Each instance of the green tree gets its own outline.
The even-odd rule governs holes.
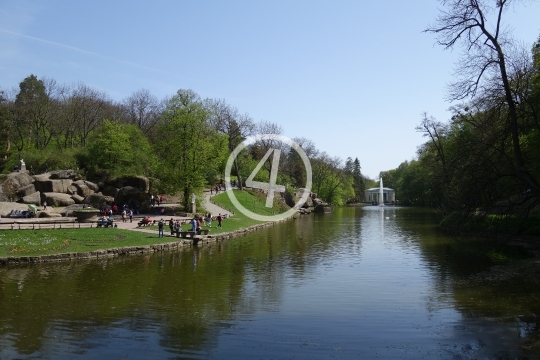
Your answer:
[[[123,175],[142,175],[149,176],[153,174],[155,159],[150,144],[142,132],[136,125],[122,124],[116,121],[105,120],[101,126],[91,135],[87,149],[83,156],[81,163],[86,169],[90,177],[103,176],[113,177]]]
[[[160,186],[164,192],[173,194],[179,191],[183,192],[183,205],[188,208],[191,198],[191,194],[200,191],[206,184],[208,170],[218,168],[223,165],[224,156],[228,154],[226,149],[227,143],[226,137],[217,133],[209,124],[209,114],[198,95],[191,90],[180,89],[168,102],[163,115],[163,124],[157,126],[157,133],[160,140],[154,144],[154,148],[160,159],[159,170],[156,175],[160,180]]]

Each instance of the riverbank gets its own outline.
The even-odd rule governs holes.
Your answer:
[[[223,228],[216,228],[217,222],[212,223],[212,227],[204,227],[210,230],[210,234],[206,236],[197,236],[193,239],[179,239],[165,231],[167,240],[158,237],[157,228],[139,228],[136,221],[132,222],[118,222],[118,228],[92,228],[24,230],[6,230],[0,231],[0,264],[6,265],[70,260],[77,259],[89,259],[155,252],[179,249],[197,244],[203,245],[215,243],[241,236],[265,227],[272,226],[278,222],[269,222],[265,223],[251,219],[241,213],[233,214],[228,210],[234,207],[225,193],[213,196],[214,205],[206,207],[213,211],[229,215],[223,222]],[[237,196],[243,205],[260,207],[264,203],[261,198],[246,192],[241,192],[242,196]],[[169,217],[159,216],[152,216],[156,220],[163,218],[168,221]],[[183,230],[188,230],[189,224],[183,224]],[[210,196],[206,196],[205,201],[210,201]]]

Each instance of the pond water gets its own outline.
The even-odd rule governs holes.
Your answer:
[[[295,359],[427,358],[458,359],[538,358],[530,349],[537,337],[540,289],[522,284],[493,284],[465,281],[475,274],[488,269],[494,263],[485,254],[483,242],[449,238],[438,232],[432,212],[410,208],[344,207],[327,214],[305,216],[224,243],[185,250],[110,259],[0,268],[0,359],[54,358],[59,359]]]

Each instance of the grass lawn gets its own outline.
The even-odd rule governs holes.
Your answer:
[[[225,219],[222,224],[222,228],[217,228],[217,221],[213,221],[210,230],[210,234],[218,234],[237,230],[242,228],[246,228],[253,225],[262,223],[263,222],[254,220],[246,216],[236,209],[228,197],[227,193],[221,193],[211,198],[213,203],[234,213],[232,217]],[[251,211],[258,214],[268,216],[278,213],[283,213],[289,209],[276,200],[272,209],[265,206],[266,199],[265,195],[254,192],[234,190],[234,193],[239,202],[246,208]],[[184,231],[188,231],[192,228],[188,223],[181,226]],[[157,231],[157,225],[148,227]],[[203,226],[203,230],[209,227]],[[168,229],[168,225],[166,225],[166,232]],[[215,216],[218,214],[211,214]]]
[[[156,234],[113,228],[50,229],[32,230],[0,230],[0,257],[48,255],[70,252],[84,252],[107,249],[117,247],[148,245],[172,241],[171,237],[157,238],[157,226],[149,227],[156,230]],[[224,220],[222,228],[217,228],[217,221],[213,221],[209,233],[213,235],[233,231],[261,223],[247,217],[235,208],[226,193],[222,193],[213,197],[212,200],[216,205],[234,212],[234,216]],[[258,214],[267,215],[284,212],[288,209],[276,200],[273,208],[266,208],[265,203],[266,199],[263,194],[235,190],[235,194],[239,202],[249,210]],[[181,227],[186,231],[190,229],[190,224],[185,224]],[[169,228],[166,224],[165,233]]]
[[[19,256],[28,256],[45,255],[72,252],[85,252],[118,247],[143,245],[147,245],[164,242],[164,239],[156,237],[156,235],[147,233],[113,228],[84,228],[76,229],[52,229],[30,230],[0,230],[0,257]]]

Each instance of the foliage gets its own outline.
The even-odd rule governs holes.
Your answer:
[[[279,125],[266,121],[255,122],[248,114],[243,114],[223,100],[202,99],[192,90],[179,89],[173,96],[159,100],[147,90],[139,90],[120,102],[113,102],[107,94],[79,82],[69,86],[58,84],[54,80],[30,75],[19,84],[19,89],[10,92],[0,91],[0,172],[9,172],[16,166],[21,158],[38,173],[44,171],[47,164],[50,170],[66,168],[79,168],[79,173],[89,179],[99,181],[124,175],[145,175],[153,178],[152,188],[161,193],[172,194],[182,192],[185,207],[191,194],[223,181],[226,162],[232,150],[247,137],[254,134],[280,134],[284,132]],[[342,160],[319,152],[311,140],[303,138],[295,138],[313,164],[318,175],[313,184],[320,196],[336,205],[363,199],[366,178],[361,174],[360,160],[349,158],[343,166]],[[231,175],[242,185],[268,150],[279,149],[281,153],[277,175],[277,184],[299,188],[306,187],[307,176],[304,164],[298,153],[281,142],[270,139],[258,141],[247,148],[236,157]],[[268,182],[273,161],[271,157],[255,177],[255,181]]]
[[[155,161],[150,144],[142,132],[136,125],[122,124],[116,121],[105,120],[103,124],[93,133],[89,140],[89,145],[79,158],[81,163],[85,168],[87,172],[87,176],[94,177],[104,176],[107,177],[115,177],[123,175],[137,175],[152,176],[154,169]]]
[[[214,176],[223,162],[227,154],[225,138],[209,126],[208,119],[208,113],[197,94],[190,90],[180,90],[169,100],[164,115],[164,123],[156,127],[160,140],[154,144],[154,150],[159,158],[159,168],[156,175],[160,180],[160,186],[163,192],[171,194],[181,191],[183,193],[184,207],[188,207],[191,194],[205,186],[209,175]]]

